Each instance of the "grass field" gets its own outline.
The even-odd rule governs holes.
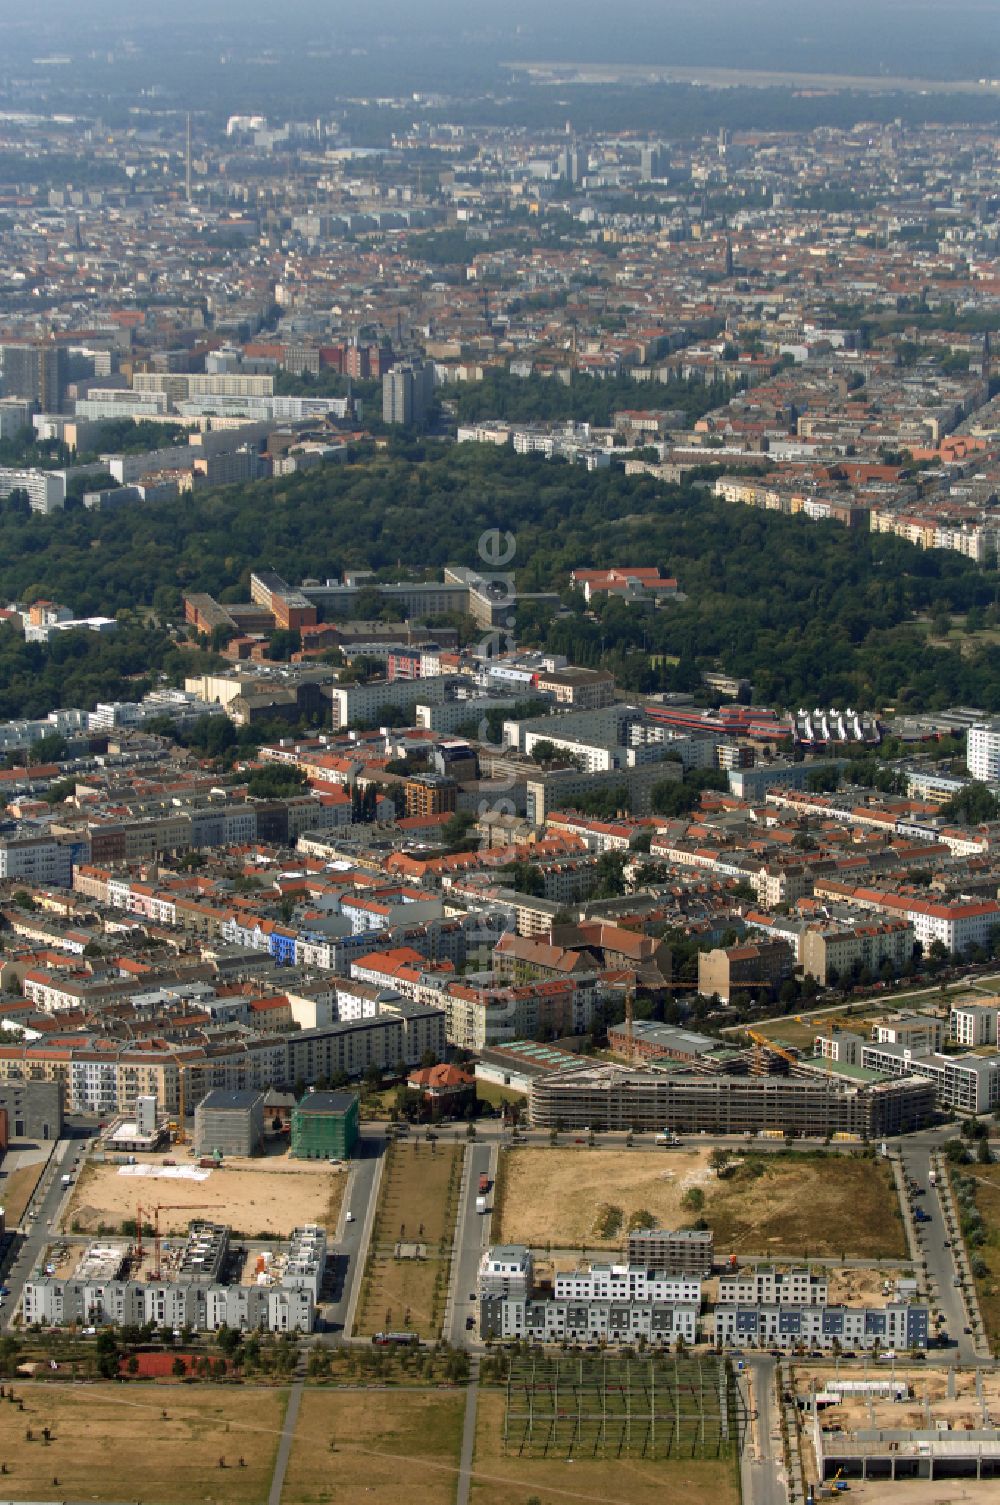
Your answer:
[[[969,1248],[970,1261],[982,1260],[986,1273],[975,1276],[976,1292],[991,1351],[995,1354],[1000,1353],[1000,1163],[988,1166],[977,1164],[950,1169],[953,1192],[960,1220],[962,1216],[961,1188],[965,1183],[970,1186],[974,1203],[982,1221],[985,1239],[977,1249]]]
[[[504,1103],[511,1104],[516,1104],[523,1107],[527,1100],[524,1094],[519,1093],[507,1087],[477,1079],[476,1084],[476,1096],[478,1101],[487,1103],[494,1107],[501,1107]]]
[[[1,1401],[0,1453],[9,1473],[2,1483],[6,1499],[99,1499],[148,1502],[152,1505],[195,1505],[202,1501],[230,1505],[255,1505],[266,1500],[288,1392],[242,1388],[238,1391],[196,1388],[91,1384],[70,1387],[17,1382],[16,1395],[25,1402],[23,1412]],[[52,1439],[47,1445],[40,1437],[43,1426],[51,1429]]]
[[[459,1144],[430,1146],[416,1140],[394,1143],[387,1148],[369,1258],[363,1281],[356,1331],[363,1334],[409,1328],[426,1338],[438,1337],[442,1319],[465,1147]],[[425,1247],[423,1258],[395,1258],[396,1242],[417,1242]]]
[[[691,1505],[691,1501],[711,1501],[713,1505],[739,1505],[740,1494],[736,1458],[653,1461],[632,1457],[549,1459],[505,1453],[503,1436],[505,1404],[503,1391],[483,1391],[479,1394],[471,1505],[520,1505],[534,1495],[542,1505],[567,1505],[571,1502],[592,1502],[596,1505]]]
[[[465,1392],[394,1392],[375,1401],[368,1393],[304,1392],[282,1497],[282,1505],[330,1505],[364,1500],[372,1505],[393,1505],[406,1496],[422,1505],[451,1505],[455,1495],[465,1401]],[[378,1405],[378,1417],[373,1419],[373,1402]]]
[[[738,1157],[722,1181],[708,1166],[708,1151],[625,1151],[527,1148],[505,1152],[500,1242],[524,1242],[536,1247],[621,1248],[630,1217],[646,1212],[658,1226],[677,1227],[703,1216],[714,1232],[719,1253],[905,1258],[907,1252],[897,1196],[888,1167],[880,1161],[832,1153],[752,1154]],[[704,1199],[702,1207],[691,1206],[691,1193]]]
[[[870,1022],[892,1012],[894,1001],[882,999],[834,1008],[813,1016],[803,1016],[804,1023],[791,1016],[761,1025],[761,1032],[776,1043],[791,1046],[810,1055],[816,1035],[827,1032],[834,1024],[849,1030],[867,1034]]]

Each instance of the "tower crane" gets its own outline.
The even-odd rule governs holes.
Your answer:
[[[193,1204],[156,1204],[152,1206],[137,1206],[136,1213],[137,1230],[136,1255],[140,1270],[143,1252],[142,1233],[142,1223],[143,1213],[152,1214],[153,1232],[153,1266],[148,1273],[148,1279],[159,1280],[161,1276],[161,1244],[160,1215],[161,1211],[184,1210],[203,1210],[213,1206],[213,1203]]]
[[[762,1057],[765,1050],[776,1055],[791,1065],[798,1065],[799,1057],[795,1053],[775,1043],[758,1030],[747,1028],[746,1033],[755,1046],[755,1062],[758,1075],[762,1064]]]

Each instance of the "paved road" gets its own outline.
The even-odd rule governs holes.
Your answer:
[[[450,1308],[444,1331],[445,1339],[454,1346],[465,1346],[473,1334],[466,1327],[466,1317],[477,1317],[477,1303],[468,1298],[477,1290],[477,1275],[482,1252],[491,1239],[492,1216],[490,1212],[484,1215],[476,1212],[476,1201],[480,1173],[489,1174],[492,1183],[495,1173],[495,1145],[482,1143],[478,1139],[469,1145],[465,1160],[465,1168],[456,1229],[456,1238],[452,1267]],[[492,1184],[487,1205],[492,1210]]]
[[[788,1498],[778,1416],[775,1403],[775,1361],[767,1356],[750,1356],[745,1360],[748,1379],[745,1391],[748,1395],[752,1418],[749,1425],[748,1445],[744,1446],[741,1464],[742,1489],[744,1505],[788,1505]],[[772,1431],[779,1434],[777,1439],[772,1436]]]
[[[57,1140],[33,1198],[23,1218],[4,1271],[3,1282],[11,1289],[0,1312],[0,1329],[7,1329],[20,1301],[24,1283],[33,1272],[46,1246],[53,1238],[51,1231],[66,1191],[60,1184],[65,1162],[71,1166],[75,1151],[80,1149],[79,1143],[68,1139]]]
[[[924,1196],[917,1198],[914,1205],[929,1215],[930,1221],[916,1224],[918,1246],[927,1265],[927,1280],[931,1309],[943,1311],[946,1320],[944,1327],[953,1343],[946,1349],[931,1349],[930,1354],[946,1354],[962,1363],[976,1363],[977,1357],[973,1337],[964,1333],[968,1318],[960,1289],[954,1285],[958,1272],[953,1249],[944,1247],[948,1236],[941,1200],[936,1187],[930,1185],[931,1153],[946,1138],[954,1135],[954,1126],[950,1126],[947,1133],[923,1134],[898,1141],[904,1172],[927,1190]]]
[[[374,1217],[375,1191],[379,1168],[385,1149],[384,1125],[364,1125],[359,1139],[356,1156],[353,1162],[336,1242],[329,1256],[332,1268],[331,1299],[321,1302],[320,1315],[323,1324],[319,1336],[333,1341],[343,1337],[352,1319]],[[351,1222],[345,1217],[349,1210],[352,1215]]]

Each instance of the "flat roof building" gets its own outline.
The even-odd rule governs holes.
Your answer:
[[[714,1261],[714,1233],[710,1230],[691,1229],[671,1230],[661,1229],[635,1229],[628,1234],[627,1257],[630,1264],[635,1263],[669,1274],[698,1276],[706,1279],[711,1275]]]
[[[358,1098],[354,1093],[313,1091],[306,1094],[292,1111],[291,1122],[291,1155],[296,1158],[344,1160],[349,1158],[357,1141],[359,1130]]]
[[[221,1154],[233,1156],[248,1157],[258,1153],[262,1147],[264,1136],[264,1093],[251,1089],[230,1090],[219,1088],[211,1091],[199,1102],[195,1110],[195,1151],[201,1155]]]

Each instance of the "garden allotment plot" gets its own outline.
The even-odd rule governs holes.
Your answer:
[[[716,1458],[728,1454],[735,1437],[731,1431],[728,1370],[723,1360],[658,1357],[645,1358],[564,1356],[556,1358],[513,1358],[507,1383],[504,1422],[504,1451],[509,1455],[538,1458],[640,1457],[645,1459]]]

